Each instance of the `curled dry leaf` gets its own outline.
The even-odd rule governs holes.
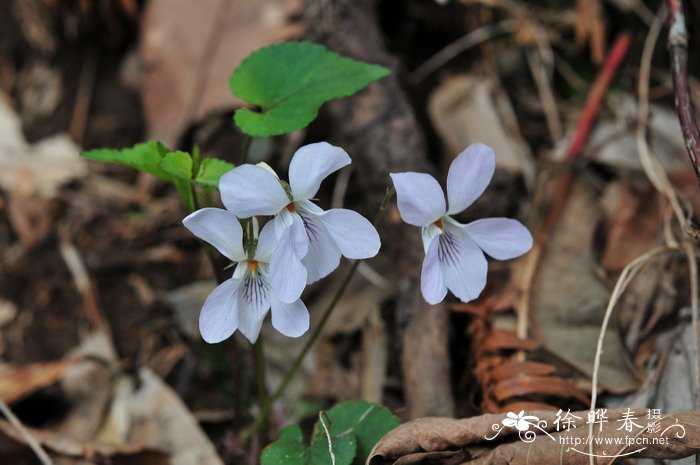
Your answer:
[[[486,464],[499,465],[565,463],[572,465],[589,464],[589,445],[583,443],[588,437],[587,412],[573,412],[574,418],[567,432],[559,422],[561,431],[557,431],[557,413],[549,411],[536,411],[518,415],[528,423],[504,426],[515,414],[491,414],[465,419],[423,418],[406,423],[387,434],[375,445],[368,459],[368,465],[405,465],[423,463],[450,465],[464,464],[477,465]],[[623,409],[606,410],[607,422],[595,424],[594,438],[601,438],[601,444],[594,445],[593,454],[604,457],[603,463],[614,461],[613,457],[627,454],[634,458],[679,459],[695,453],[700,447],[700,410],[663,415],[658,421],[658,432],[649,432],[646,427],[647,409]],[[641,427],[628,432],[624,426],[625,418],[631,418]],[[653,440],[664,437],[665,441]]]

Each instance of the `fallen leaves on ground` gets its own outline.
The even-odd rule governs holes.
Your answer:
[[[514,426],[515,414],[491,414],[463,419],[455,419],[436,417],[419,419],[403,424],[383,437],[370,453],[368,465],[406,465],[422,463],[437,465],[479,464],[502,465],[513,465],[526,463],[584,465],[589,463],[589,445],[582,442],[588,437],[587,412],[569,412],[575,415],[566,432],[563,423],[555,423],[557,412],[536,411],[519,414],[528,424],[518,423],[519,429]],[[689,456],[700,449],[700,410],[667,414],[658,419],[658,432],[647,432],[647,409],[622,409],[606,410],[607,422],[595,424],[593,436],[608,444],[594,445],[593,454],[605,457],[604,464],[613,461],[613,457],[627,454],[634,458],[678,459]],[[629,431],[624,427],[625,417],[640,425]],[[668,438],[664,444],[653,444],[653,438]],[[649,442],[642,446],[639,442]]]

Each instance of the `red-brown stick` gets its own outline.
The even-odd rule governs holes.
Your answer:
[[[567,157],[567,161],[571,161],[579,156],[583,149],[600,107],[614,76],[627,53],[631,40],[631,34],[628,32],[623,32],[618,36],[605,60],[600,73],[597,78],[587,97],[574,137],[568,151]]]
[[[669,24],[670,28],[668,42],[675,97],[675,103],[689,157],[699,183],[700,183],[700,135],[689,90],[687,65],[688,59],[688,35],[685,20],[683,0],[667,0],[669,11]]]

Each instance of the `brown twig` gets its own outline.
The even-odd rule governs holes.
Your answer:
[[[76,289],[80,292],[87,318],[93,330],[99,331],[105,335],[109,343],[112,354],[116,354],[116,349],[112,340],[111,331],[108,323],[98,306],[98,302],[95,288],[86,268],[83,260],[78,251],[69,238],[68,232],[65,227],[59,227],[59,250],[62,257],[75,284]]]
[[[688,59],[688,35],[685,22],[683,0],[667,0],[669,11],[669,24],[670,28],[668,42],[675,97],[675,102],[685,142],[689,157],[699,183],[700,183],[700,135],[689,90],[687,65]]]
[[[73,140],[80,144],[83,143],[85,132],[90,111],[90,107],[94,91],[99,62],[99,53],[93,48],[86,53],[81,69],[78,82],[78,88],[69,129],[69,132]]]

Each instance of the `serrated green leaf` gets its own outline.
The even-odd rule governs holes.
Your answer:
[[[192,180],[193,174],[193,159],[188,153],[180,151],[166,153],[162,159],[160,165],[163,170],[175,178],[188,181]]]
[[[157,177],[170,182],[172,177],[162,169],[160,165],[161,160],[168,150],[161,142],[149,141],[134,145],[133,147],[119,150],[111,149],[96,149],[83,152],[80,155],[89,159],[120,164],[128,166],[141,171],[149,173]]]
[[[332,435],[337,438],[342,438],[348,436],[355,436],[357,447],[355,456],[352,465],[364,465],[367,458],[373,446],[388,432],[400,425],[400,420],[387,409],[382,406],[364,401],[348,401],[335,406],[326,413],[330,425],[329,428]],[[315,442],[319,440],[319,435],[324,432],[317,430],[314,437]]]
[[[204,158],[201,163],[196,177],[195,182],[207,188],[216,189],[218,188],[220,177],[235,167],[235,165],[216,158]]]
[[[289,41],[269,46],[256,51],[243,61],[230,78],[229,85],[234,95],[261,108],[261,112],[243,108],[236,111],[234,117],[235,122],[243,132],[253,136],[271,136],[293,131],[306,126],[315,118],[321,105],[327,101],[352,95],[372,82],[388,75],[389,70],[381,66],[365,63],[341,56],[320,45],[308,42]]]

